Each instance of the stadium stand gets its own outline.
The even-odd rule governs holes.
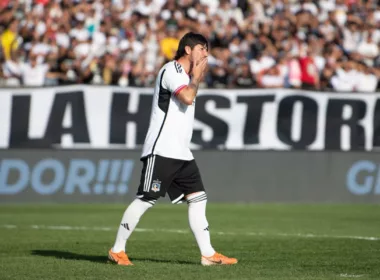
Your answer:
[[[351,92],[374,92],[380,89],[380,4],[375,0],[323,0],[319,1],[305,0],[300,1],[290,0],[183,0],[179,1],[149,0],[136,1],[126,0],[56,0],[1,0],[0,5],[1,62],[0,85],[4,87],[17,86],[48,86],[83,83],[88,84],[151,87],[154,82],[154,75],[164,62],[172,60],[180,37],[187,32],[194,30],[203,34],[210,40],[209,72],[203,87],[216,88],[252,88],[256,87],[271,88],[297,88]]]

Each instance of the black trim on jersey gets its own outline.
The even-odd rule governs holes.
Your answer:
[[[166,70],[166,69],[162,72],[160,80],[160,87],[158,95],[158,107],[166,114],[168,110],[171,96],[171,92],[168,90],[163,88],[162,83],[163,77]]]
[[[166,120],[167,115],[169,107],[171,95],[171,92],[168,90],[163,88],[162,83],[163,77],[166,70],[166,69],[162,72],[160,80],[160,87],[158,101],[158,105],[159,107],[165,114],[163,121],[156,139],[153,145],[151,154],[154,154],[154,150],[157,142],[159,138]]]

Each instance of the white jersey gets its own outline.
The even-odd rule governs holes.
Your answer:
[[[193,131],[193,127],[195,107],[195,102],[191,105],[187,105],[181,102],[177,97],[180,91],[188,85],[190,81],[190,77],[177,61],[171,61],[164,65],[159,72],[157,77],[154,94],[149,128],[143,148],[142,157],[153,155],[159,155],[163,157],[185,160],[192,160],[193,156],[189,147]]]

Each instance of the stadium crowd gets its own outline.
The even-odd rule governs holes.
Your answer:
[[[180,37],[188,31],[196,31],[206,36],[210,40],[209,72],[202,87],[223,88],[297,88],[354,92],[374,92],[380,90],[380,5],[377,0],[300,0],[139,0],[0,0],[0,31],[1,37],[0,66],[0,86],[46,86],[81,83],[90,84],[148,87],[152,86],[158,69],[167,61],[173,59]]]

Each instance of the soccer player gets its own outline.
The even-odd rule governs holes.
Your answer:
[[[189,147],[192,135],[195,106],[195,98],[197,94],[199,84],[204,77],[207,67],[208,43],[205,37],[200,34],[189,32],[180,40],[175,60],[169,62],[162,67],[157,76],[154,94],[149,128],[144,145],[141,158],[143,165],[140,183],[137,194],[137,198],[130,204],[124,213],[117,234],[115,244],[109,251],[108,259],[116,264],[128,266],[132,264],[125,252],[127,241],[143,214],[156,203],[158,199],[167,193],[173,204],[188,202],[188,217],[190,226],[201,252],[201,265],[222,265],[237,264],[237,259],[227,257],[216,252],[212,246],[210,240],[209,226],[206,217],[206,208],[207,198],[199,170]]]

